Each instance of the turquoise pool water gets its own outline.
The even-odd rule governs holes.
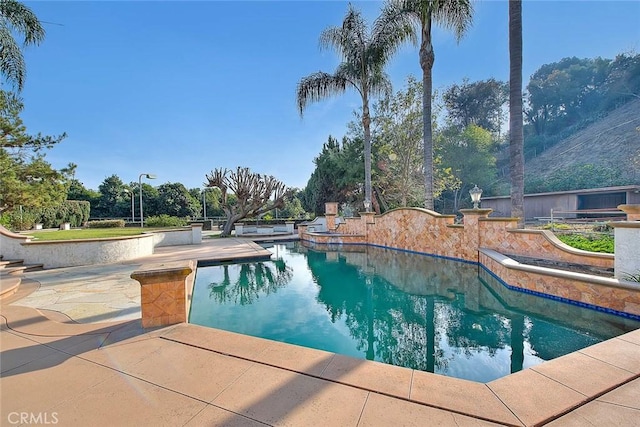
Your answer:
[[[273,255],[270,261],[198,267],[190,315],[192,323],[425,371],[482,382],[486,382],[574,351],[640,327],[640,322],[555,301],[509,290],[476,265],[417,254],[366,246],[347,246],[325,250],[296,243],[287,243],[268,246]]]

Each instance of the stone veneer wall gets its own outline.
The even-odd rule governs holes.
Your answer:
[[[514,255],[546,259],[563,262],[583,264],[606,268],[614,268],[614,256],[610,254],[590,252],[573,248],[560,241],[554,234],[546,230],[538,230],[516,229],[517,219],[484,218],[479,221],[480,231],[480,238],[479,247],[492,249],[503,254]]]
[[[607,268],[614,268],[614,256],[610,254],[597,253],[579,250],[564,244],[549,231],[516,229],[517,219],[511,218],[486,218],[491,210],[464,210],[464,225],[454,225],[455,215],[443,215],[425,209],[415,208],[404,208],[390,211],[373,219],[374,223],[367,224],[363,218],[347,218],[345,223],[338,226],[336,232],[340,234],[354,234],[367,236],[361,243],[365,243],[473,261],[477,261],[477,248],[482,247],[493,249],[504,254],[519,255],[572,263],[578,263]]]

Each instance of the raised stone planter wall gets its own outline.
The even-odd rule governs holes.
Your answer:
[[[552,295],[572,301],[577,301],[595,306],[640,316],[640,284],[609,278],[595,276],[521,264],[492,250],[481,249],[479,260],[482,265],[510,286],[543,295]]]
[[[202,229],[200,223],[178,230],[171,230],[134,236],[94,239],[54,241],[33,241],[27,236],[14,233],[0,226],[0,250],[5,259],[22,259],[27,264],[43,264],[45,268],[52,268],[98,264],[105,264],[134,259],[146,256],[152,255],[156,246],[199,244],[202,240]]]

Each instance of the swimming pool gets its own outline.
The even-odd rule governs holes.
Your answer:
[[[425,371],[482,382],[486,382],[580,349],[640,327],[640,322],[555,301],[509,290],[477,265],[418,254],[367,246],[343,246],[338,249],[322,250],[297,243],[271,244],[272,260],[198,267],[189,319],[192,323]]]

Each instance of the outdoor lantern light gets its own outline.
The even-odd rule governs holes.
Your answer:
[[[143,206],[142,184],[142,178],[145,177],[148,179],[156,179],[156,174],[143,173],[139,175],[139,180],[140,212],[140,216],[141,228],[144,227]]]
[[[478,203],[479,203],[481,199],[482,189],[480,189],[477,185],[473,185],[475,186],[468,192],[470,193],[473,204],[473,209],[478,209]]]
[[[371,201],[365,199],[364,202],[365,213],[366,212],[370,212],[371,206]]]

